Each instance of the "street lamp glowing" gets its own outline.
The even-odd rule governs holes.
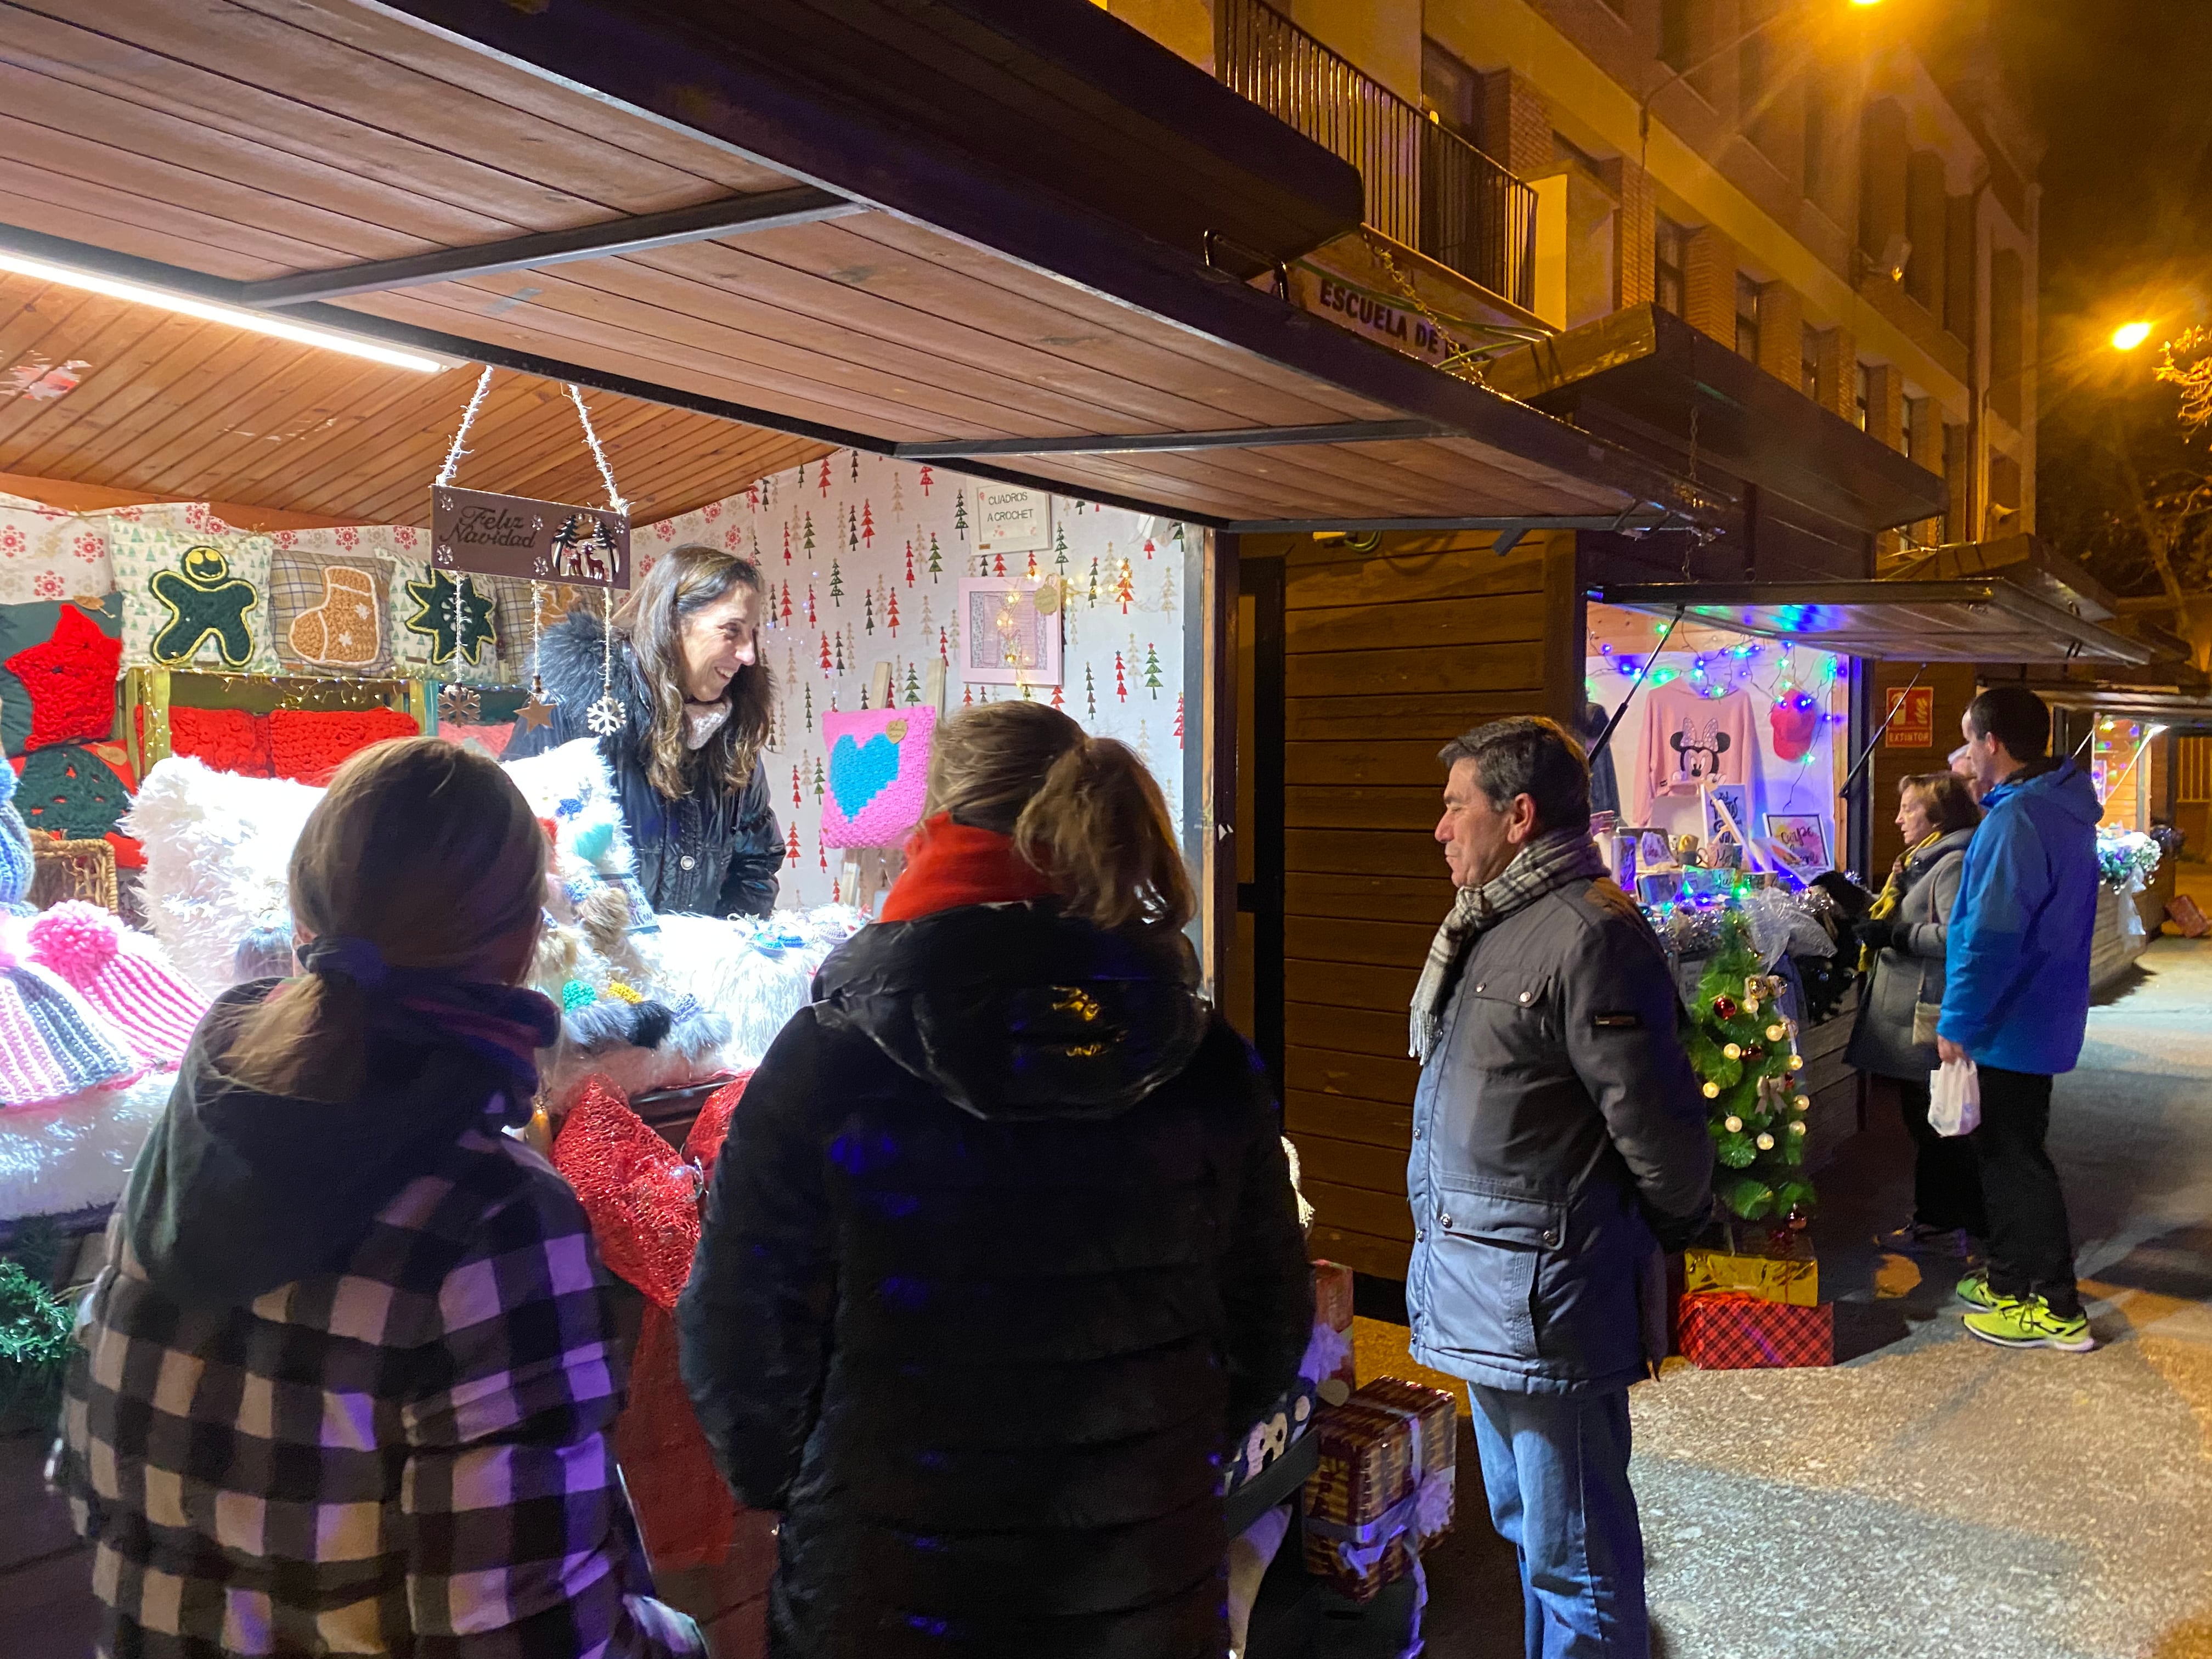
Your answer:
[[[2138,320],[2126,323],[2116,329],[2111,337],[2111,345],[2119,351],[2131,351],[2144,343],[2151,332],[2151,325],[2148,322]]]
[[[1871,6],[1879,3],[1879,0],[1851,0],[1851,3],[1856,6],[1863,8]]]

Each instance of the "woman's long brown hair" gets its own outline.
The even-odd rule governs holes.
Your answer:
[[[516,785],[492,759],[434,737],[381,742],[347,760],[307,818],[289,866],[289,900],[298,937],[366,939],[392,966],[441,970],[486,982],[512,982],[514,967],[526,963],[544,902],[549,848],[544,831]],[[362,991],[349,979],[309,975],[240,1016],[223,1065],[228,1074],[265,1093],[341,1103],[359,1093],[366,1045],[366,1009]]]
[[[957,822],[1011,836],[1019,854],[1053,886],[1066,911],[1107,929],[1173,932],[1184,927],[1196,911],[1192,885],[1160,788],[1136,753],[1117,740],[1089,736],[1072,718],[1042,703],[1008,702],[962,710],[938,727],[932,759],[927,814],[950,813]]]
[[[684,544],[662,554],[613,617],[613,635],[632,649],[641,688],[653,701],[641,757],[648,781],[662,798],[677,800],[691,792],[697,766],[705,765],[729,793],[742,793],[750,784],[758,757],[772,731],[775,686],[764,647],[757,644],[757,662],[740,669],[726,694],[732,705],[731,716],[702,750],[692,752],[685,743],[683,621],[741,588],[765,599],[765,583],[753,561],[702,545]]]

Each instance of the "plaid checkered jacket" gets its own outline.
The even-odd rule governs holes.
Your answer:
[[[673,1659],[700,1651],[696,1626],[657,1601],[615,1463],[611,1431],[627,1382],[614,1308],[577,1199],[544,1159],[486,1124],[390,1200],[343,1270],[283,1285],[245,1307],[181,1305],[155,1288],[131,1253],[119,1213],[77,1335],[57,1476],[95,1552],[94,1584],[108,1611],[103,1651],[111,1659],[215,1659],[215,1655],[392,1654],[419,1659]]]

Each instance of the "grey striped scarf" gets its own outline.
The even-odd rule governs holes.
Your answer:
[[[1447,1002],[1455,986],[1459,969],[1474,941],[1483,931],[1571,880],[1606,876],[1608,872],[1587,830],[1563,830],[1544,833],[1531,840],[1502,873],[1481,886],[1460,889],[1453,908],[1433,939],[1411,1006],[1410,1053],[1425,1065],[1433,1048]]]

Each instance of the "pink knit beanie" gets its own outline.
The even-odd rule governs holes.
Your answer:
[[[120,1035],[57,975],[18,958],[6,941],[0,941],[0,1108],[34,1107],[58,1102],[93,1088],[118,1086],[143,1074],[145,1064],[125,1047]]]
[[[180,1062],[197,1026],[207,1010],[209,1000],[173,973],[152,945],[131,938],[118,919],[101,908],[79,900],[58,903],[30,921],[27,930],[29,959],[63,979],[113,1025],[137,1054],[160,1068],[173,1068]]]

